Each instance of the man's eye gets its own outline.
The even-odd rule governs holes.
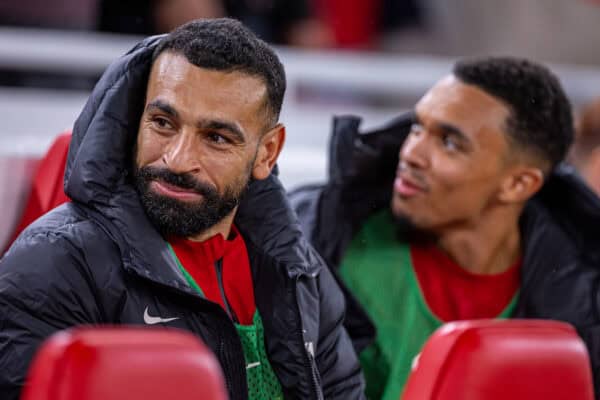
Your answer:
[[[448,149],[449,150],[458,150],[459,146],[459,145],[455,138],[451,135],[446,134],[442,136],[442,140],[444,147]]]
[[[215,132],[212,132],[207,135],[208,139],[215,143],[219,144],[223,144],[228,143],[228,141],[225,137],[220,134]]]
[[[159,128],[164,129],[168,129],[172,128],[172,126],[170,122],[166,119],[161,117],[156,117],[151,121]]]
[[[413,123],[411,126],[409,134],[416,135],[420,134],[423,128],[422,125],[421,125],[417,123]]]

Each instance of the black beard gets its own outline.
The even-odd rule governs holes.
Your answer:
[[[185,237],[195,236],[214,226],[233,211],[238,204],[248,185],[249,176],[237,184],[226,188],[222,195],[211,185],[197,180],[189,174],[175,174],[166,169],[146,166],[141,168],[134,168],[133,178],[135,187],[139,194],[143,208],[150,221],[165,238],[170,236]],[[184,202],[165,196],[156,193],[149,188],[152,181],[160,181],[186,189],[190,189],[202,195],[203,199],[197,202]]]

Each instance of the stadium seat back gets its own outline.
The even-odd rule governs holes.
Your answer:
[[[195,337],[182,331],[154,328],[82,328],[60,332],[53,336],[44,343],[35,358],[29,373],[21,400],[164,400],[168,399],[187,400],[225,400],[227,396],[219,364],[211,352]]]
[[[64,192],[64,185],[63,185],[65,169],[71,137],[71,131],[59,134],[45,155],[40,161],[36,169],[31,188],[27,197],[24,209],[8,244],[9,246],[16,238],[28,225],[47,212],[56,207],[70,200]]]
[[[480,320],[449,323],[438,329],[426,343],[414,366],[402,396],[402,400],[495,400],[499,399],[522,400],[564,400],[571,399],[592,400],[594,395],[589,357],[585,345],[570,325],[560,322],[536,320]]]

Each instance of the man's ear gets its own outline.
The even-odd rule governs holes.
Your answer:
[[[259,142],[256,159],[255,158],[252,174],[253,178],[260,180],[267,178],[271,172],[283,147],[285,140],[285,128],[283,124],[278,124],[263,135]]]
[[[502,184],[499,196],[499,200],[505,203],[523,203],[535,195],[540,190],[544,183],[544,174],[541,168],[539,168],[528,166],[519,166],[511,171],[511,172],[505,179]]]

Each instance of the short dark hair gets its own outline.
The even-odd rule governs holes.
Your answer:
[[[483,58],[462,60],[456,63],[453,69],[454,76],[464,83],[474,85],[504,102],[509,108],[511,112],[507,122],[507,129],[512,143],[548,162],[551,169],[564,159],[573,140],[574,130],[571,105],[557,77],[546,67],[528,60],[508,57],[487,57]]]
[[[189,22],[177,28],[168,34],[159,44],[153,54],[153,63],[165,50],[181,54],[192,64],[202,68],[223,71],[239,71],[259,78],[264,81],[267,91],[267,110],[272,118],[274,124],[278,120],[286,87],[285,70],[278,57],[272,49],[239,21],[227,18],[201,19]]]

